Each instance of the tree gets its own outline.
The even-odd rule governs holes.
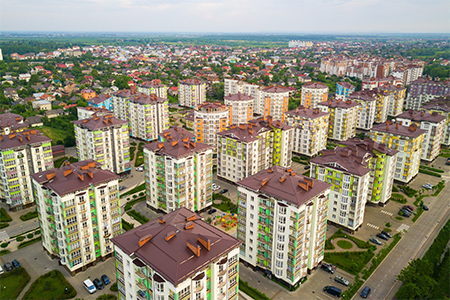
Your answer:
[[[30,85],[31,84],[34,84],[39,83],[39,76],[36,74],[32,74],[29,80]]]
[[[115,86],[119,88],[120,89],[129,89],[129,87],[128,83],[131,79],[131,78],[125,75],[123,75],[121,76],[115,80]]]

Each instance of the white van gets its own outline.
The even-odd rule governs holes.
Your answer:
[[[91,294],[95,293],[97,289],[96,288],[92,281],[89,279],[88,279],[83,282],[83,284],[84,286],[90,294]]]

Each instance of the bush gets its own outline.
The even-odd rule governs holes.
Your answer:
[[[400,210],[398,213],[398,215],[403,216],[403,211]]]
[[[11,222],[12,220],[12,219],[9,215],[4,208],[0,208],[0,222]]]
[[[254,299],[269,300],[271,299],[265,294],[260,292],[259,290],[248,285],[248,282],[243,282],[240,278],[239,281],[239,289],[241,290],[252,298]]]
[[[432,188],[437,190],[431,195],[434,196],[438,196],[439,194],[445,187],[444,181],[442,181],[437,184],[437,185]]]
[[[140,197],[142,198],[135,199],[127,202],[127,203],[124,208],[126,212],[127,211],[129,210],[137,203],[143,201],[147,200],[146,199],[145,197]]]
[[[0,229],[2,229],[7,227],[10,225],[7,223],[0,223]]]
[[[446,172],[440,169],[432,168],[433,167],[423,166],[422,165],[418,168],[420,169],[420,168],[424,169],[438,173],[443,173]]]
[[[41,230],[36,230],[34,234],[36,235],[40,235],[41,234]]]
[[[115,283],[111,285],[110,290],[110,291],[115,292],[119,291],[118,290],[118,284],[116,281]]]
[[[403,220],[403,218],[401,217],[397,217],[399,216],[395,217],[395,219],[399,221]]]
[[[140,197],[144,196],[144,192],[142,192],[138,194],[139,196]]]
[[[38,238],[34,238],[34,239],[23,242],[18,245],[18,249],[20,249],[37,242],[41,241],[41,237],[36,237]]]
[[[350,285],[348,289],[345,291],[344,292],[342,296],[342,300],[349,300],[353,298],[353,297],[358,291],[364,283],[360,278],[358,274],[355,278],[354,282]]]
[[[425,174],[440,178],[443,177],[440,174],[430,171],[422,169],[423,168],[419,168],[419,172]]]
[[[20,216],[20,218],[22,221],[26,221],[31,219],[39,217],[38,216],[38,214],[36,210],[35,211],[29,212],[25,214]]]
[[[18,242],[21,242],[26,239],[25,238],[24,236],[20,236],[16,238],[17,243]]]
[[[8,247],[9,243],[7,241],[6,243],[2,243],[0,246],[2,248],[4,248]]]
[[[23,298],[24,299],[69,299],[73,298],[77,295],[76,291],[70,283],[66,280],[61,272],[57,270],[53,270],[37,278],[25,294]]]
[[[399,192],[399,189],[395,186],[393,184],[392,191],[393,192]]]
[[[117,298],[117,296],[110,294],[104,294],[96,298],[96,300],[116,300]]]
[[[404,196],[400,194],[394,194],[396,193],[392,194],[391,193],[391,197],[390,200],[403,204],[407,203],[407,201]]]
[[[122,219],[122,226],[123,230],[128,231],[134,228],[134,224],[132,223],[127,222],[126,220]]]
[[[417,192],[418,191],[408,186],[402,186],[402,188],[406,196],[407,195],[408,197],[412,197],[416,196]]]
[[[134,194],[141,191],[145,190],[145,183],[142,184],[125,193],[120,195],[121,198],[125,197],[125,196]]]
[[[33,233],[29,233],[28,235],[27,233],[27,238],[30,239],[34,237],[34,234]]]
[[[372,258],[374,254],[372,249],[366,251],[348,252],[350,251],[342,252],[325,252],[324,257],[324,261],[330,263],[351,274],[356,275],[361,272],[362,268],[364,268],[367,264]]]
[[[384,225],[389,228],[392,226],[390,222],[388,222]]]
[[[150,220],[148,218],[142,215],[138,212],[134,210],[130,210],[130,211],[126,212],[137,221],[142,224],[146,223]]]
[[[10,250],[0,250],[0,256],[5,255],[10,253]]]

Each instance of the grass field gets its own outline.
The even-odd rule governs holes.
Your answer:
[[[77,293],[73,287],[64,277],[60,271],[55,270],[45,274],[41,276],[34,282],[26,293],[23,299],[69,299],[75,297]]]
[[[353,246],[351,242],[343,240],[339,240],[337,243],[338,246],[343,249],[349,249],[353,247],[351,246]]]
[[[324,256],[324,261],[332,264],[345,271],[354,275],[358,274],[367,264],[373,256],[373,251],[369,251],[351,252],[326,252]]]
[[[12,219],[9,215],[4,208],[0,208],[0,222],[11,222],[12,220]]]
[[[47,126],[43,126],[38,129],[41,131],[48,137],[52,139],[52,145],[56,145],[57,141],[59,140],[64,141],[64,140],[67,135],[65,131],[61,129],[52,128]]]
[[[18,268],[4,274],[0,276],[0,289],[1,287],[0,299],[17,299],[19,295],[24,288],[30,280],[30,276],[24,268]]]

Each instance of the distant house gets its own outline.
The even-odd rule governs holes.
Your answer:
[[[29,126],[34,127],[38,127],[43,126],[42,117],[40,116],[31,116],[27,118],[26,121],[29,125]]]
[[[67,113],[62,109],[57,109],[53,110],[49,110],[44,112],[44,115],[49,119],[57,117],[62,115],[66,115]]]
[[[51,110],[51,103],[49,101],[45,100],[38,100],[40,101],[36,101],[32,102],[33,109],[34,108],[40,110]]]
[[[168,90],[168,94],[172,96],[177,96],[178,94],[178,87],[174,86],[172,88],[171,86]]]
[[[52,152],[53,158],[58,157],[66,156],[65,155],[65,146],[63,145],[54,145],[56,146],[52,146]]]

